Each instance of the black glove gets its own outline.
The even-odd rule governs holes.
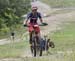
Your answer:
[[[22,26],[26,27],[28,25],[25,24]]]

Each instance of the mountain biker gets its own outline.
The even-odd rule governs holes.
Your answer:
[[[37,6],[33,6],[31,9],[32,11],[27,15],[27,19],[28,20],[24,21],[24,24],[28,25],[29,27],[28,26],[29,32],[29,37],[30,37],[29,41],[32,46],[32,34],[31,33],[34,29],[36,31],[36,35],[39,36],[40,36],[40,30],[39,26],[38,26],[35,28],[32,26],[37,25],[38,25],[37,20],[38,20],[39,17],[41,23],[43,23],[42,17],[40,13],[36,10],[38,10],[38,7]],[[28,22],[29,20],[29,24]]]

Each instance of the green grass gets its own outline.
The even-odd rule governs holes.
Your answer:
[[[62,58],[61,59],[62,59],[62,61],[75,61],[75,58],[74,57],[75,57],[75,21],[70,21],[70,22],[67,22],[68,24],[65,23],[63,24],[64,26],[63,26],[63,29],[60,30],[58,30],[51,35],[50,35],[50,37],[55,44],[55,48],[54,49],[50,49],[50,52],[54,55],[56,54],[58,54],[58,51],[60,55],[57,56],[60,56],[61,54]],[[58,59],[60,59],[59,57]],[[58,60],[58,61],[60,61]],[[63,55],[63,56],[62,55]],[[62,58],[63,58],[63,59]]]
[[[75,21],[73,21],[68,24],[65,23],[64,26],[65,27],[61,30],[54,32],[50,37],[52,38],[56,45],[55,51],[64,50],[62,51],[71,50],[75,51],[74,47],[75,49],[75,30],[74,25],[75,27]]]
[[[28,42],[26,41],[19,41],[21,42],[12,43],[4,45],[0,45],[0,58],[8,58],[12,57],[12,58],[16,57],[20,57],[20,56],[25,50],[28,45]]]
[[[74,7],[75,5],[75,0],[40,0],[48,4],[52,7]]]

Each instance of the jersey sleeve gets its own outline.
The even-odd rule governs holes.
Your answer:
[[[41,18],[42,18],[41,13],[38,13],[38,17]]]
[[[29,19],[31,15],[29,12],[27,15],[27,19]]]

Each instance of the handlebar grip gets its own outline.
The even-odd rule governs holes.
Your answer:
[[[27,27],[27,25],[25,24],[22,26]]]
[[[49,24],[45,23],[43,23],[39,26],[47,26]]]

